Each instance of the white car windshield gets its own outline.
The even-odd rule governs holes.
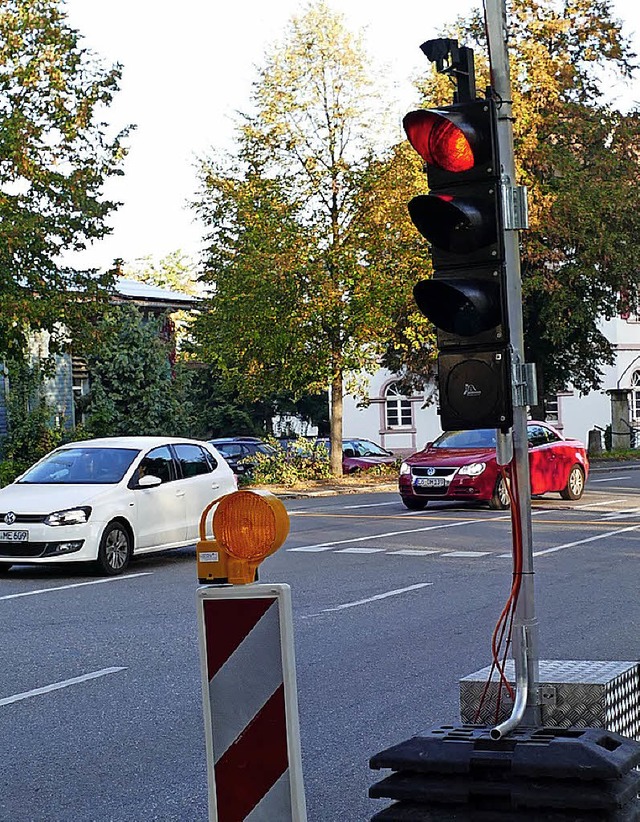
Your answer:
[[[19,483],[38,484],[115,484],[121,481],[134,459],[140,452],[134,449],[114,448],[86,448],[73,446],[55,451],[30,469],[18,480]]]
[[[477,429],[479,430],[445,432],[433,443],[433,447],[438,448],[459,448],[463,449],[488,448],[496,448],[496,429]]]

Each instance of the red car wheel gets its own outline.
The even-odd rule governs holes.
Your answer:
[[[583,469],[577,464],[572,467],[567,480],[567,486],[560,492],[561,498],[568,500],[577,500],[581,498],[584,491],[585,477]]]

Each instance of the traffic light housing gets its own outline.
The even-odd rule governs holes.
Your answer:
[[[513,417],[505,261],[496,108],[493,99],[476,99],[435,109],[414,111],[406,115],[403,124],[410,143],[424,160],[430,194],[413,197],[408,206],[412,222],[430,244],[434,271],[432,278],[421,281],[414,287],[414,297],[420,311],[433,322],[437,330],[440,413],[443,430],[474,429],[492,427],[506,430],[512,425]]]

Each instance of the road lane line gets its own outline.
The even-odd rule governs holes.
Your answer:
[[[326,613],[340,611],[346,609],[355,607],[412,591],[433,585],[431,582],[417,584],[400,589],[393,590],[364,599],[324,609],[319,613],[302,616],[303,619],[319,616]]]
[[[76,677],[63,681],[55,683],[25,692],[20,693],[4,698],[0,699],[0,707],[6,705],[14,703],[31,697],[48,693],[68,687],[72,685],[109,675],[115,673],[126,670],[126,667],[110,667]]]
[[[618,476],[609,478],[595,479],[591,479],[589,483],[598,483],[611,482],[629,479],[632,477],[629,474],[624,476]]]
[[[597,535],[573,542],[567,543],[547,549],[546,549],[532,553],[534,557],[557,552],[566,548],[574,547],[580,545],[618,535],[626,532],[637,531],[640,527],[640,526],[635,526],[629,527]]]
[[[397,555],[400,556],[413,556],[418,557],[427,556],[435,554],[440,554],[442,551],[442,549],[401,549],[399,550],[387,551],[388,555],[393,556]]]
[[[6,600],[30,596],[40,594],[70,589],[84,586],[130,579],[150,575],[154,572],[142,572],[139,573],[94,580],[86,582],[72,584],[44,589],[40,589],[8,595],[0,596],[0,600]]]
[[[622,519],[626,518],[640,514],[640,508],[634,508],[630,509],[625,509],[615,512],[611,512],[603,515],[602,520],[611,521],[611,520]]]
[[[425,527],[371,535],[360,537],[317,544],[286,549],[291,552],[319,552],[332,550],[335,546],[340,545],[361,542],[365,542],[395,536],[402,536],[406,534],[417,533],[478,523],[478,520],[466,520],[457,522]]]
[[[581,510],[588,509],[600,506],[609,505],[621,502],[625,502],[628,498],[621,498],[617,499],[613,499],[595,503],[590,503],[582,505],[573,506],[573,510]]]
[[[354,509],[376,507],[395,505],[398,505],[398,502],[394,500],[390,502],[385,502],[362,504],[346,505],[340,506],[340,510]]]
[[[444,557],[465,558],[470,557],[479,557],[490,556],[493,552],[462,551],[455,551],[453,552],[442,553],[443,558]]]
[[[367,554],[378,553],[386,551],[384,548],[372,548],[352,547],[348,547],[350,548],[340,549],[337,553]]]

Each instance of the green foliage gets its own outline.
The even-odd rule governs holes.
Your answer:
[[[89,371],[91,375],[91,391],[84,400],[84,411],[87,416],[85,427],[92,436],[153,435],[185,435],[191,424],[191,405],[188,399],[188,377],[180,370],[172,371],[169,343],[162,340],[159,333],[162,320],[146,319],[133,306],[111,308],[99,325],[97,334],[102,344],[87,357]]]
[[[62,428],[54,426],[54,411],[46,401],[43,390],[46,368],[38,363],[31,365],[24,359],[12,358],[5,362],[7,378],[10,384],[6,405],[8,428],[8,432],[0,444],[2,456],[0,463],[0,486],[4,486],[55,447],[62,441]]]
[[[76,343],[89,334],[112,281],[111,275],[60,267],[59,258],[62,253],[84,248],[87,241],[101,238],[109,231],[105,220],[117,204],[102,197],[103,182],[118,172],[125,153],[122,142],[127,132],[108,137],[101,109],[110,104],[118,88],[121,71],[119,65],[107,70],[80,42],[79,33],[67,25],[63,0],[3,0],[0,9],[0,356],[25,351],[25,334],[31,329],[44,329],[51,333],[50,350],[61,350],[71,333]]]
[[[421,249],[414,234],[407,234],[406,197],[399,222],[400,183],[415,176],[416,164],[403,165],[381,151],[375,131],[383,107],[361,44],[344,29],[343,18],[318,1],[292,20],[284,40],[268,54],[253,90],[253,115],[243,118],[235,157],[203,160],[200,170],[201,190],[196,208],[209,233],[203,280],[211,285],[213,294],[193,330],[207,361],[217,364],[227,382],[249,402],[286,394],[293,400],[332,389],[331,439],[339,445],[342,433],[341,400],[346,374],[377,369],[391,336],[401,345],[418,347],[425,339],[425,324],[410,308],[411,286],[422,272],[414,269],[404,251]],[[393,244],[401,233],[405,247]],[[338,458],[333,471],[341,472]],[[404,329],[413,322],[411,334]]]
[[[287,486],[293,486],[304,481],[325,479],[331,476],[328,454],[326,449],[315,449],[313,441],[301,437],[291,442],[286,449],[280,446],[277,440],[268,440],[275,449],[275,453],[270,455],[258,453],[251,459],[256,463],[250,480],[254,484],[273,484]]]

